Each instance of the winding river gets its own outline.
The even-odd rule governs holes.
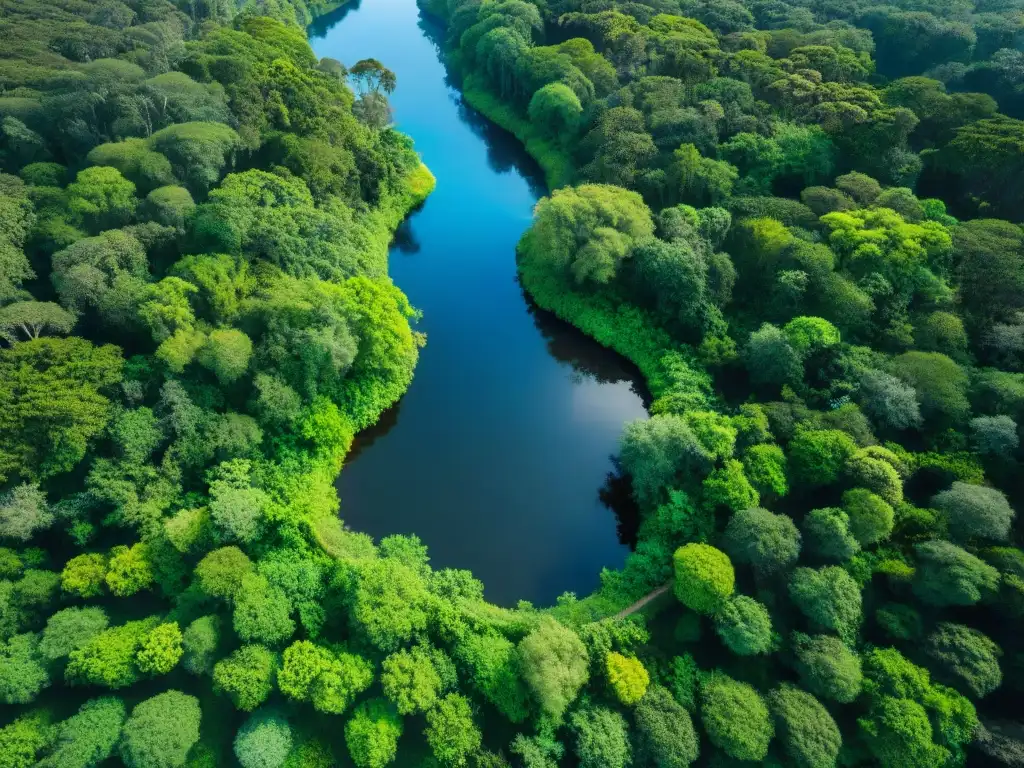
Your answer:
[[[600,568],[622,565],[631,522],[601,500],[615,494],[603,493],[624,422],[647,416],[639,374],[620,358],[531,304],[517,282],[513,248],[530,221],[533,206],[545,191],[542,174],[515,139],[466,106],[439,59],[440,28],[421,14],[414,0],[362,0],[321,18],[309,31],[316,55],[333,57],[349,65],[372,56],[396,72],[399,85],[392,97],[397,128],[410,135],[438,181],[435,193],[400,229],[391,250],[390,275],[424,316],[418,328],[428,336],[410,391],[375,427],[360,436],[338,480],[342,517],[350,527],[380,537],[396,533],[416,533],[428,546],[434,567],[467,568],[484,582],[489,600],[509,606],[522,599],[548,605],[565,590],[584,595],[597,586]]]

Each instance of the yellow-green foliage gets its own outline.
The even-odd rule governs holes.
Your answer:
[[[619,701],[627,706],[631,706],[639,702],[646,692],[650,681],[649,674],[639,659],[627,657],[615,652],[609,652],[605,658],[605,669],[609,683]]]

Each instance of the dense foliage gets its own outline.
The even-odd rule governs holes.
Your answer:
[[[1013,673],[1024,660],[1020,621],[1024,557],[1016,508],[1024,498],[1020,450],[1024,365],[1021,349],[1024,230],[1020,227],[1022,7],[1015,3],[837,3],[806,0],[641,0],[634,2],[423,0],[421,6],[446,24],[448,55],[470,103],[517,135],[545,169],[553,193],[541,200],[518,254],[521,281],[536,301],[638,364],[654,396],[650,420],[627,425],[619,458],[641,515],[638,544],[622,572],[604,573],[601,590],[582,600],[567,594],[552,613],[576,627],[608,682],[579,703],[564,734],[583,765],[600,745],[605,765],[758,762],[804,766],[1014,764],[1023,749]],[[669,583],[674,595],[647,604],[648,639],[609,626],[609,617]],[[690,746],[685,725],[667,732],[676,705],[703,731]],[[632,752],[624,758],[610,710],[626,717]],[[518,750],[527,766],[553,764],[562,752]]]
[[[517,134],[546,168],[552,186],[518,252],[522,282],[538,302],[636,362],[655,396],[649,420],[626,426],[620,458],[642,518],[636,552],[589,597],[564,596],[550,610],[486,605],[481,584],[465,571],[435,570],[416,536],[372,540],[341,527],[333,483],[353,437],[408,387],[421,342],[414,310],[386,276],[389,234],[433,184],[407,139],[388,127],[394,75],[379,62],[316,61],[300,29],[330,4],[315,1],[0,1],[0,464],[0,766],[291,766],[658,767],[753,762],[802,766],[1015,764],[1024,748],[1018,709],[1024,654],[1024,559],[1015,509],[1023,497],[1019,425],[1024,414],[1024,230],[1017,224],[1022,198],[1021,8],[1012,1],[875,4],[791,0],[423,1],[447,26],[449,59],[472,103]]]

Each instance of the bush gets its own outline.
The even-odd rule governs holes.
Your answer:
[[[705,730],[710,742],[736,760],[760,761],[766,757],[769,744],[774,734],[774,729],[767,706],[757,691],[750,686],[732,679],[720,672],[713,672],[705,676],[700,685],[701,715]]]
[[[54,743],[47,756],[38,764],[38,768],[92,768],[110,757],[121,734],[126,714],[124,703],[116,697],[103,697],[86,701],[74,715],[56,726]]]
[[[675,571],[675,594],[682,603],[695,612],[711,616],[721,608],[733,593],[735,578],[733,567],[727,555],[719,550],[706,544],[692,543],[679,548],[673,556]]]

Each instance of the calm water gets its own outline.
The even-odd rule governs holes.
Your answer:
[[[351,528],[379,537],[395,533],[417,533],[429,547],[434,567],[468,568],[485,583],[487,598],[507,606],[522,598],[546,605],[567,589],[584,595],[597,585],[600,568],[620,566],[628,550],[620,540],[615,513],[599,499],[624,422],[646,416],[638,374],[623,360],[530,304],[516,281],[514,246],[531,221],[532,206],[544,192],[542,175],[513,138],[468,108],[448,81],[435,43],[441,31],[422,16],[414,0],[362,0],[321,19],[309,32],[314,51],[349,64],[373,56],[397,73],[399,86],[391,98],[398,128],[411,136],[438,181],[436,192],[399,230],[391,252],[390,274],[424,316],[419,328],[429,336],[409,392],[374,428],[361,435],[338,481],[342,517]]]

